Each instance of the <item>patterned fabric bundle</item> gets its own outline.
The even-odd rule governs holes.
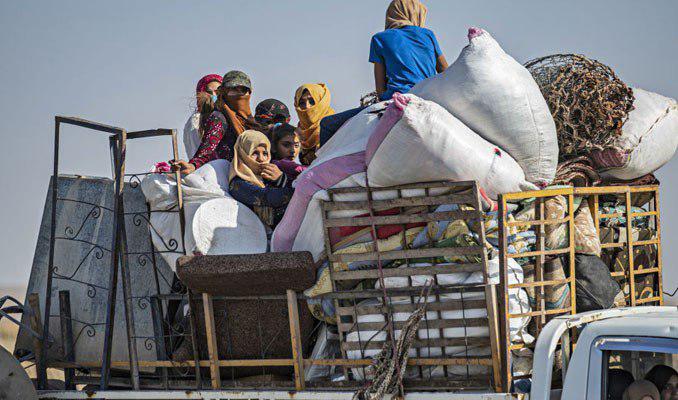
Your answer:
[[[544,300],[546,309],[561,309],[570,307],[571,300],[569,284],[566,282],[558,285],[549,285],[544,287]],[[561,258],[554,258],[544,263],[543,280],[561,280],[566,278]],[[523,265],[525,283],[533,282],[535,277],[534,265]],[[526,287],[531,307],[536,307],[535,287]]]
[[[556,171],[556,175],[553,184],[558,185],[569,185],[577,187],[581,187],[596,186],[600,184],[601,180],[599,173],[597,172],[591,159],[587,156],[580,156],[575,158],[565,161],[559,163]]]

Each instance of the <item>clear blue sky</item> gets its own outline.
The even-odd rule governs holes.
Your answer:
[[[338,110],[356,106],[361,95],[372,89],[372,67],[367,63],[370,36],[382,29],[387,0],[297,1],[87,1],[0,1],[0,151],[0,222],[0,286],[25,283],[28,277],[52,164],[53,116],[57,114],[78,116],[134,130],[161,127],[182,129],[189,114],[195,83],[203,74],[239,69],[248,72],[253,79],[255,101],[274,96],[290,105],[294,90],[302,82],[325,81],[332,91],[333,107]],[[547,54],[576,51],[611,65],[626,83],[676,98],[678,94],[678,1],[470,1],[424,0],[429,10],[428,25],[436,34],[450,64],[466,43],[466,29],[473,24],[489,30],[507,52],[521,62]],[[66,129],[62,155],[64,170],[93,175],[109,175],[110,166],[105,139],[74,128]],[[657,173],[662,181],[664,252],[667,288],[675,287],[678,280],[672,260],[678,255],[678,213],[673,206],[678,203],[678,163],[674,160]],[[130,146],[128,170],[144,171],[152,162],[167,159],[168,146],[162,142],[152,141]]]

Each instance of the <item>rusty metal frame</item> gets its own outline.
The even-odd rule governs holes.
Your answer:
[[[36,359],[38,378],[38,389],[46,388],[46,367],[63,367],[69,369],[84,366],[88,363],[75,363],[71,357],[63,362],[48,362],[46,356],[49,343],[49,327],[53,281],[55,277],[54,258],[56,219],[56,209],[58,198],[59,157],[61,124],[77,126],[109,134],[109,145],[111,152],[114,185],[113,230],[111,252],[111,268],[108,280],[108,296],[105,326],[103,353],[101,362],[90,366],[101,371],[99,386],[103,391],[108,388],[111,367],[129,367],[132,388],[140,389],[139,364],[136,352],[134,320],[130,277],[127,260],[127,246],[125,232],[123,193],[125,182],[125,166],[127,139],[137,139],[161,136],[171,136],[173,158],[178,158],[178,147],[175,129],[159,129],[129,132],[124,129],[73,117],[55,116],[54,159],[51,196],[52,200],[48,270],[45,298],[46,317],[41,323],[40,332],[47,332],[41,336]],[[118,267],[121,269],[129,356],[129,362],[112,362],[111,358],[118,274]],[[184,225],[182,190],[179,172],[176,172],[181,227],[183,233]]]
[[[659,203],[659,185],[649,185],[645,186],[616,186],[581,188],[575,188],[575,195],[587,198],[593,206],[591,211],[597,233],[601,238],[600,219],[621,216],[627,223],[625,242],[617,243],[600,243],[603,250],[613,248],[625,248],[628,260],[628,270],[624,273],[611,271],[612,277],[621,277],[629,283],[629,297],[628,301],[630,306],[651,305],[663,305],[662,260],[660,212]],[[641,269],[635,267],[633,251],[635,247],[656,245],[657,249],[657,266]],[[657,289],[656,295],[644,299],[638,298],[635,286],[636,276],[651,274],[656,275]],[[653,239],[636,241],[633,237],[633,224],[636,217],[647,217],[654,218],[652,226],[655,235]],[[615,195],[623,198],[623,205],[627,211],[622,215],[600,213],[600,195]],[[633,195],[649,193],[652,197],[641,206],[648,205],[649,211],[643,212],[633,212],[633,205],[634,201]]]
[[[510,339],[510,319],[528,316],[536,320],[537,334],[550,317],[558,315],[576,313],[576,300],[574,258],[575,254],[574,235],[574,215],[573,188],[561,188],[503,194],[499,194],[498,205],[500,279],[499,299],[500,319],[500,331],[502,388],[507,391],[511,388],[513,378],[511,369],[512,361],[512,351],[529,346],[523,343],[519,344],[513,344]],[[519,226],[532,226],[536,230],[537,242],[537,250],[513,254],[508,254],[508,227]],[[531,257],[534,261],[534,282],[518,284],[509,284],[508,258]],[[509,289],[523,289],[527,287],[535,287],[535,305],[537,309],[527,313],[513,314],[509,313]],[[568,255],[569,277],[554,281],[544,280],[544,262],[547,255]],[[547,310],[544,299],[545,287],[560,285],[567,282],[570,292],[570,307]],[[535,198],[535,219],[530,221],[508,221],[508,208],[506,203]],[[569,236],[567,247],[547,250],[545,246],[545,237],[544,226],[554,224],[567,224]],[[562,219],[549,219],[544,214],[544,203],[547,198],[552,198],[556,196],[564,196],[567,202],[567,217]]]
[[[49,344],[49,331],[51,307],[52,285],[54,274],[54,260],[56,233],[56,213],[58,197],[59,160],[60,140],[60,129],[62,124],[77,126],[100,132],[114,135],[120,143],[124,143],[127,130],[78,118],[61,116],[55,116],[55,122],[54,151],[51,196],[51,217],[48,266],[45,294],[45,316],[42,327],[41,348],[46,351],[41,351],[37,361],[38,388],[43,389],[47,387],[47,348]],[[111,248],[111,272],[109,278],[109,298],[107,306],[106,329],[104,340],[104,353],[102,357],[102,370],[107,372],[110,364],[110,350],[112,342],[112,328],[114,316],[115,288],[117,284],[118,246],[118,219],[114,217],[113,230],[113,242]],[[114,162],[115,187],[114,192],[114,215],[117,215],[122,191],[122,177],[124,173],[124,162]],[[103,377],[108,375],[102,373],[102,390],[106,387],[106,382]],[[120,150],[124,152],[124,146]]]

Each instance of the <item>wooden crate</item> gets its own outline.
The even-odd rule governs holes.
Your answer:
[[[574,209],[575,197],[583,197],[582,201],[587,201],[593,218],[596,231],[602,240],[603,232],[600,221],[608,218],[620,218],[633,224],[634,218],[645,217],[653,219],[648,225],[653,232],[651,240],[634,240],[633,229],[625,229],[625,240],[615,243],[600,243],[603,252],[621,248],[627,253],[629,266],[624,272],[611,271],[611,275],[623,283],[628,282],[630,292],[627,298],[627,306],[646,305],[662,305],[660,216],[659,207],[658,186],[606,186],[586,188],[563,188],[505,194],[499,196],[498,212],[500,259],[499,320],[502,386],[509,389],[514,378],[511,374],[512,351],[534,345],[512,343],[509,338],[508,329],[511,319],[526,316],[532,316],[535,338],[548,320],[558,315],[576,313],[574,226]],[[509,254],[508,237],[510,227],[531,225],[536,233],[535,250],[519,254]],[[533,287],[536,301],[530,313],[514,314],[508,313],[508,289]],[[534,282],[508,285],[507,259],[527,257],[532,261],[527,265],[534,269]],[[508,203],[535,198],[535,219],[528,221],[508,221]],[[559,224],[568,225],[568,245],[559,249],[546,249],[544,226]],[[569,286],[571,306],[555,309],[546,308],[545,293],[548,289],[565,283]],[[569,270],[569,278],[554,280],[544,279],[544,267],[547,256],[566,256],[568,262],[563,266]],[[566,199],[567,209],[566,217],[562,219],[549,219],[544,213],[544,205],[547,200],[556,196],[562,196]],[[639,267],[634,266],[634,249],[642,246],[656,246],[657,254],[655,265]],[[653,275],[656,283],[650,296],[636,293],[636,281],[642,276]],[[601,201],[611,196],[619,199],[626,212],[618,213],[602,213]],[[560,345],[563,350],[563,362],[567,363],[572,343],[565,343]],[[642,211],[634,210],[630,205],[641,206]],[[571,332],[572,342],[576,341],[576,333]]]
[[[609,218],[621,218],[628,227],[630,220],[632,226],[636,226],[636,219],[648,218],[647,230],[651,236],[647,239],[635,240],[633,229],[624,229],[625,237],[616,242],[605,242],[600,244],[604,252],[620,249],[625,252],[628,260],[627,268],[623,271],[611,271],[613,276],[623,285],[628,285],[627,305],[631,306],[650,305],[663,305],[661,232],[659,201],[659,185],[648,186],[616,186],[585,188],[575,188],[575,195],[586,197],[591,209],[596,229],[602,242],[605,231],[601,226],[601,220]],[[656,256],[653,265],[639,266],[635,264],[634,250],[645,246],[653,246],[656,250]],[[605,197],[615,196],[621,200],[626,212],[604,214],[601,209]],[[653,283],[651,293],[645,291],[639,293],[636,289],[637,283],[642,279],[652,278]],[[635,206],[642,210],[634,211]]]
[[[329,200],[322,203],[326,255],[328,259],[343,359],[351,361],[366,361],[391,340],[393,332],[403,327],[405,317],[416,309],[422,287],[413,283],[413,277],[424,275],[432,277],[433,291],[429,297],[426,316],[419,326],[418,336],[412,345],[411,356],[415,366],[408,370],[409,387],[429,387],[434,380],[439,387],[458,388],[462,386],[499,389],[499,362],[496,317],[496,296],[493,286],[488,284],[487,259],[480,194],[475,182],[432,182],[381,188],[344,188],[328,190]],[[435,247],[431,239],[414,249],[405,233],[415,225],[460,221],[465,222],[478,241],[467,246]],[[482,280],[472,285],[441,285],[437,278],[444,274],[481,272]],[[399,235],[399,246],[383,248],[385,237],[378,241],[383,229]],[[361,236],[366,245],[360,251],[342,252],[349,242]],[[349,237],[333,242],[333,230],[351,226]],[[373,282],[384,288],[386,279],[405,279],[398,288],[378,289]],[[472,257],[472,261],[464,263],[442,262],[447,257]],[[398,260],[403,268],[386,268],[387,262]],[[353,368],[353,377],[363,378],[366,370]],[[474,356],[474,348],[487,348],[487,353]],[[428,266],[412,266],[423,259],[431,261]],[[361,263],[361,268],[346,268],[351,263]],[[464,331],[462,337],[451,334],[455,329]],[[369,340],[363,342],[363,334],[370,335]],[[359,321],[370,316],[372,322]],[[375,321],[375,316],[381,316],[382,321]],[[350,341],[351,334],[359,340]],[[447,205],[445,212],[438,208]],[[346,378],[352,378],[346,369]],[[485,312],[478,316],[479,309]]]
[[[537,336],[549,318],[559,315],[576,313],[574,257],[575,253],[574,242],[574,205],[572,188],[553,189],[504,194],[499,196],[498,207],[500,274],[499,305],[500,315],[499,319],[500,335],[502,387],[509,389],[513,380],[512,371],[512,351],[534,346],[521,343],[512,343],[509,336],[509,327],[512,319],[530,316],[533,320]],[[509,254],[508,236],[511,226],[532,226],[536,234],[536,249],[528,252]],[[509,297],[509,289],[521,289],[530,287],[535,289],[535,304],[529,313],[511,314],[508,307]],[[509,284],[508,258],[529,258],[534,269],[534,281],[517,284]],[[569,269],[569,277],[557,280],[545,280],[544,267],[546,256],[567,255],[567,266],[562,266]],[[535,198],[535,216],[533,220],[525,221],[508,221],[508,203]],[[544,226],[549,225],[562,225],[568,225],[568,245],[558,249],[546,249]],[[547,308],[545,298],[546,288],[563,284],[569,285],[570,306],[553,309]],[[567,205],[566,217],[561,219],[549,219],[545,214],[544,205],[547,200],[558,196],[565,196]]]

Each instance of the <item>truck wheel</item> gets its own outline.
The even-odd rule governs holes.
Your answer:
[[[0,399],[15,400],[36,400],[38,399],[36,390],[31,380],[22,366],[4,347],[0,346]]]

